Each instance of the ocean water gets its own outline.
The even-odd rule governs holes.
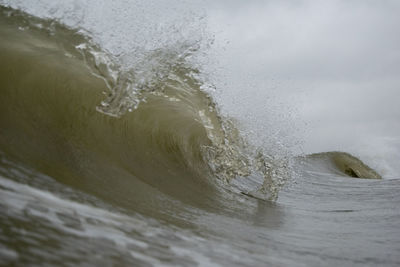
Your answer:
[[[398,266],[400,262],[400,171],[398,163],[400,155],[399,70],[400,62],[397,12],[400,8],[396,2],[374,3],[329,1],[323,4],[309,2],[264,2],[242,3],[238,1],[196,2],[174,1],[0,1],[0,264],[7,266],[33,265],[104,266]]]

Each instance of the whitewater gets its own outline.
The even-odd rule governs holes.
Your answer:
[[[398,31],[394,13],[400,6],[390,1],[378,7],[359,2],[350,4],[334,1],[324,4],[263,3],[160,1],[0,1],[0,264],[5,265],[184,266],[396,266],[400,264],[400,230],[397,223],[400,219],[400,171],[398,164],[400,154],[398,94],[400,61],[396,37],[382,33],[383,29]],[[346,38],[348,50],[328,42],[330,37],[304,39],[310,32],[319,37],[321,33],[316,25],[324,25],[324,31],[340,29],[346,21],[353,24],[337,34]],[[374,34],[387,37],[386,41],[355,48],[355,44]],[[330,56],[323,50],[305,48],[310,41],[317,47],[332,44]],[[349,61],[347,70],[336,60],[340,51]],[[365,58],[362,48],[369,52],[371,67],[360,68]],[[384,46],[386,52],[378,60],[372,52]],[[339,14],[341,19],[333,22],[325,17]],[[294,29],[291,20],[303,25]],[[353,21],[355,13],[363,23]],[[360,37],[352,37],[356,28]],[[371,90],[378,83],[381,89]],[[286,43],[289,34],[293,40]]]

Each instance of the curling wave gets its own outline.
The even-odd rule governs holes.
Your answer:
[[[135,192],[142,192],[144,198],[156,198],[157,193],[147,190],[157,190],[177,199],[200,205],[206,205],[207,193],[211,196],[226,190],[276,201],[279,191],[292,174],[292,158],[271,155],[264,149],[256,149],[246,142],[232,120],[221,115],[212,97],[206,90],[213,85],[206,82],[199,69],[190,59],[201,48],[198,41],[188,42],[180,41],[174,46],[151,50],[141,54],[135,65],[124,65],[121,55],[115,56],[103,50],[82,30],[71,29],[53,20],[40,19],[10,8],[2,7],[0,14],[1,47],[0,64],[1,97],[0,102],[0,149],[44,173],[66,183],[98,195],[110,195],[110,186],[114,194],[131,195],[125,188],[135,188]],[[307,160],[321,166],[332,163],[340,173],[354,177],[381,178],[378,174],[357,159],[347,154],[332,152],[307,156]],[[324,164],[316,163],[317,159],[323,160]]]
[[[77,30],[67,28],[53,20],[40,19],[9,8],[1,8],[0,25],[1,36],[0,75],[1,92],[0,107],[0,149],[44,173],[73,186],[99,194],[110,194],[110,186],[120,194],[127,187],[149,186],[175,198],[203,205],[208,193],[224,190],[249,193],[255,192],[264,199],[275,200],[281,187],[289,176],[287,159],[277,159],[253,148],[245,142],[232,120],[221,116],[213,99],[203,88],[211,86],[204,81],[200,72],[187,59],[198,50],[197,43],[182,43],[172,48],[156,49],[146,54],[140,64],[127,68],[122,65],[119,59],[100,49],[89,36]],[[104,186],[107,190],[98,189]]]
[[[0,265],[104,265],[141,266],[154,265],[195,266],[199,265],[252,266],[333,265],[376,265],[399,266],[398,232],[400,189],[399,179],[389,179],[381,169],[384,178],[354,156],[343,152],[328,152],[298,156],[279,123],[274,123],[274,111],[268,114],[262,109],[259,113],[267,116],[258,129],[244,128],[236,121],[223,115],[226,102],[215,97],[213,86],[207,79],[209,62],[202,62],[198,55],[208,52],[201,35],[182,34],[179,22],[161,26],[168,32],[160,37],[153,28],[165,21],[151,16],[144,20],[140,1],[37,1],[0,1],[0,5],[7,3],[16,9],[0,7],[0,228],[2,235],[0,245]],[[175,19],[175,11],[165,10],[163,5],[179,8],[182,2],[144,1],[147,10]],[[265,136],[250,138],[252,131],[265,129]],[[148,30],[150,34],[136,43],[135,36]],[[380,168],[373,158],[369,158],[372,165]],[[282,188],[288,179],[295,182]],[[116,10],[106,14],[114,5]],[[135,35],[125,38],[124,33]],[[283,116],[287,123],[293,121]]]

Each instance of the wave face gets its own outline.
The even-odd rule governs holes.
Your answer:
[[[187,199],[221,188],[236,191],[255,191],[265,199],[276,200],[278,191],[288,177],[287,164],[282,161],[278,164],[259,151],[255,152],[244,140],[231,120],[221,116],[211,96],[201,89],[206,85],[197,69],[186,59],[196,52],[197,46],[184,45],[170,49],[149,51],[139,69],[122,67],[113,56],[101,50],[87,37],[52,21],[41,20],[10,9],[2,9],[2,35],[1,78],[2,89],[1,110],[2,129],[0,142],[2,150],[17,157],[46,174],[68,183],[84,180],[98,179],[106,174],[112,180],[116,169],[130,176],[129,180],[138,180],[169,194]],[[245,184],[230,182],[239,178],[254,182]]]
[[[400,199],[398,181],[378,181],[380,175],[353,156],[340,152],[329,152],[294,158],[290,153],[277,154],[276,149],[258,148],[248,141],[236,121],[222,114],[212,94],[213,86],[204,73],[199,59],[210,41],[203,33],[197,34],[191,29],[182,35],[166,37],[173,32],[167,31],[156,46],[142,41],[135,51],[125,42],[117,51],[115,41],[110,47],[90,29],[73,27],[53,18],[59,15],[36,17],[9,7],[0,7],[0,203],[1,230],[4,235],[0,242],[0,264],[40,264],[125,265],[131,266],[168,265],[180,266],[209,265],[243,266],[294,265],[300,257],[306,265],[315,265],[328,258],[331,264],[366,264],[372,250],[379,263],[396,265],[400,262],[397,256],[383,258],[383,251],[396,256],[396,240],[391,239],[397,228],[373,217],[386,215],[391,223],[399,219],[398,208],[394,208],[389,199]],[[343,253],[343,245],[335,234],[336,222],[343,222],[344,231],[340,233],[357,232],[359,218],[367,218],[361,228],[369,233],[372,227],[385,228],[385,232],[376,231],[371,245],[363,233],[346,245],[345,258],[337,257],[338,253]],[[348,200],[354,209],[344,209],[347,186],[360,190],[359,199]],[[366,197],[374,186],[387,200],[375,202]],[[333,246],[321,256],[314,252],[327,242],[326,236],[332,237]],[[334,217],[341,212],[351,212],[356,210],[360,217]],[[368,243],[355,257],[350,250],[360,243]],[[381,212],[373,214],[361,204],[363,200]],[[73,10],[63,21],[74,21],[79,12]],[[326,185],[331,186],[338,195],[326,195]],[[373,242],[385,244],[380,249],[374,249]],[[286,188],[282,187],[295,178],[295,183]],[[315,232],[315,225],[328,231]],[[370,178],[375,180],[349,179],[349,177]],[[326,178],[322,184],[317,183],[322,176]]]

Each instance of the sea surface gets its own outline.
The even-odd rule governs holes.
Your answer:
[[[239,72],[232,76],[235,66],[244,69],[250,55],[230,48],[228,38],[213,26],[224,17],[209,9],[181,1],[98,1],[0,1],[0,265],[11,266],[400,266],[400,175],[397,171],[399,144],[395,127],[379,140],[388,140],[375,151],[373,142],[358,149],[346,145],[353,139],[321,138],[321,129],[301,118],[302,108],[280,100],[288,97],[287,88],[295,87],[292,82],[271,81],[272,87],[258,76]],[[249,84],[249,90],[226,89],[232,84],[241,85],[241,81]],[[221,66],[228,59],[233,60],[229,53],[237,53],[237,65]],[[316,137],[304,142],[305,131],[314,131]],[[337,132],[346,133],[345,124]],[[331,99],[325,99],[327,107]]]

